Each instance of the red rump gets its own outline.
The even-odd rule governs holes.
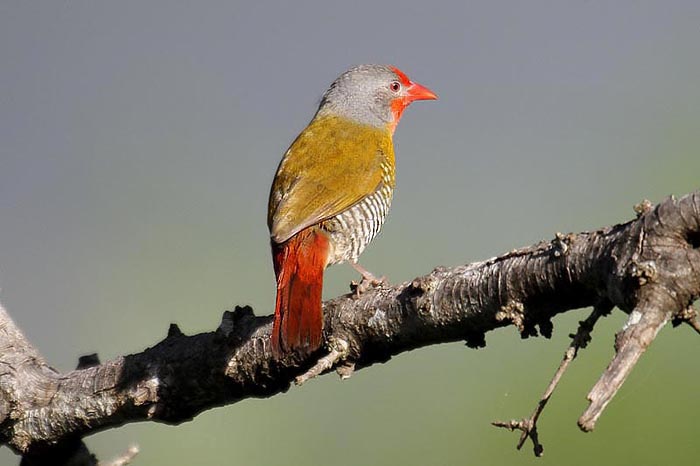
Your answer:
[[[272,337],[272,351],[277,355],[290,351],[307,354],[317,349],[321,343],[323,322],[322,311],[322,296],[323,274],[328,259],[329,243],[327,236],[315,227],[310,227],[301,231],[282,244],[273,244],[273,259],[277,282],[277,294]]]

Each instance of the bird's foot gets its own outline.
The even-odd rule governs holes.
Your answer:
[[[372,288],[388,284],[388,280],[385,276],[377,277],[357,263],[351,263],[352,267],[363,276],[360,282],[352,281],[350,286],[353,293],[358,297]]]

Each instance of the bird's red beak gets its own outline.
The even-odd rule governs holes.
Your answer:
[[[432,91],[426,87],[418,83],[408,81],[411,83],[406,90],[407,96],[406,96],[409,103],[416,100],[435,100],[439,97]]]

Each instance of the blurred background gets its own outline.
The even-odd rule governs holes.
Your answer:
[[[415,103],[404,116],[395,136],[398,183],[392,211],[380,237],[364,252],[363,266],[398,283],[441,266],[484,259],[565,232],[593,229],[633,218],[633,204],[686,193],[700,186],[700,3],[692,1],[549,2],[323,1],[271,2],[201,1],[8,1],[0,2],[0,300],[52,365],[61,370],[73,369],[80,355],[96,351],[103,360],[139,351],[163,338],[171,321],[188,334],[215,329],[224,310],[250,303],[258,314],[272,313],[274,285],[265,220],[268,189],[282,153],[311,117],[327,84],[350,65],[367,62],[392,63],[439,94],[440,101]],[[539,424],[546,457],[535,460],[529,443],[521,453],[515,450],[518,435],[490,427],[490,420],[527,416],[554,372],[577,324],[589,311],[581,310],[556,318],[554,338],[521,340],[513,326],[487,335],[487,347],[476,351],[457,343],[416,350],[362,371],[343,383],[331,375],[267,400],[250,400],[206,412],[178,428],[142,422],[90,436],[87,445],[104,461],[137,442],[142,451],[134,464],[351,465],[619,465],[690,464],[700,452],[695,414],[699,411],[697,357],[700,341],[689,328],[664,329],[590,435],[575,426],[587,394],[612,356],[613,336],[626,317],[618,310],[595,329],[594,339],[565,376]],[[325,297],[346,293],[354,272],[345,264],[327,271]],[[19,463],[7,448],[0,450],[0,465]]]

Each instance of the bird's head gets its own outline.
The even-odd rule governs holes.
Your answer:
[[[339,76],[331,85],[324,95],[318,111],[317,116],[331,115],[345,117],[359,123],[379,127],[387,127],[393,132],[405,108],[415,100],[430,100],[437,99],[437,95],[429,89],[410,80],[402,71],[392,66],[384,65],[366,64],[353,67]]]

